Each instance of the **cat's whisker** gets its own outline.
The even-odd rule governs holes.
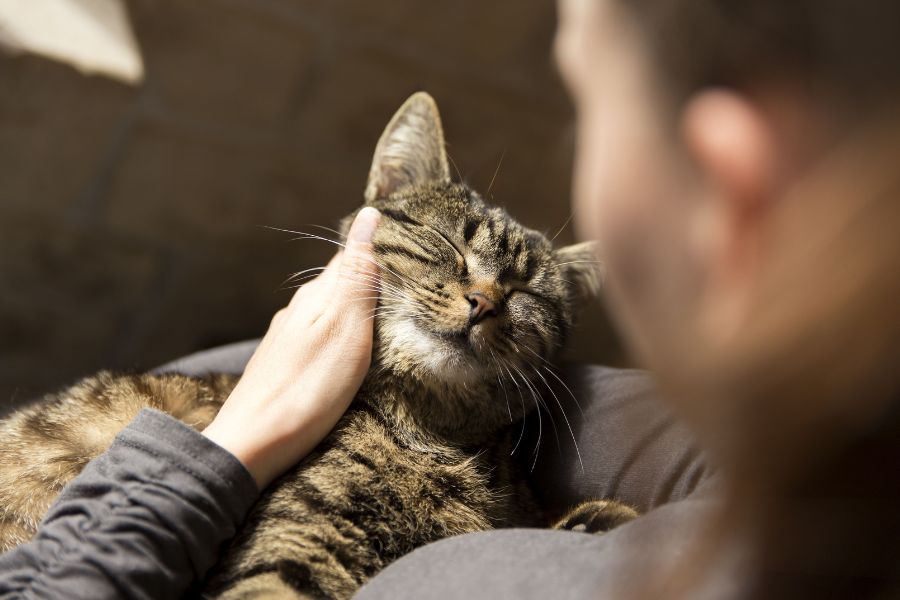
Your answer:
[[[561,444],[559,438],[555,419],[550,411],[546,410],[546,406],[528,378],[517,366],[511,365],[513,369],[520,375],[526,387],[530,392],[537,408],[539,417],[542,407],[546,412],[546,414],[550,417],[553,430],[559,452],[561,453]],[[534,456],[534,460],[531,469],[535,468],[539,452],[539,443],[535,445]]]
[[[525,406],[524,399],[522,395],[521,389],[515,381],[509,369],[505,366],[505,362],[502,356],[498,356],[498,360],[501,361],[501,365],[506,371],[510,378],[516,386],[519,391],[520,403],[522,413],[519,436],[513,448],[510,453],[510,456],[514,455],[521,443],[524,437],[526,421],[527,416]],[[540,416],[539,418],[539,424],[540,422]]]
[[[462,176],[456,163],[448,151],[446,155],[453,168],[457,175],[457,181],[463,181],[464,179]]]
[[[551,422],[552,429],[558,450],[560,453],[562,452],[561,443],[558,433],[558,428],[557,423],[553,414],[546,402],[541,395],[535,384],[523,372],[522,375],[527,387],[531,390],[531,392],[539,406],[544,409]]]
[[[412,319],[419,317],[423,317],[428,316],[423,312],[415,307],[405,306],[388,306],[378,305],[372,310],[380,316],[397,315],[405,318]]]
[[[576,214],[572,211],[569,216],[554,236],[549,240],[552,244],[558,236],[562,233],[572,220]]]
[[[387,316],[397,316],[403,318],[412,318],[416,316],[414,312],[411,312],[404,307],[390,307],[376,306],[372,311],[371,318],[381,318]]]
[[[407,294],[407,290],[401,287],[374,275],[364,274],[358,274],[358,279],[364,281],[382,289],[396,292],[405,295]]]
[[[573,442],[573,445],[581,467],[582,473],[585,473],[582,457],[579,450],[574,432],[562,404],[555,392],[541,373],[537,369],[537,368],[533,366],[531,367],[540,378],[556,402],[559,408],[568,429]]]
[[[486,195],[491,195],[491,191],[499,172],[506,154],[506,149],[504,148],[500,158],[494,172],[488,187],[486,191]]]
[[[557,267],[574,264],[595,264],[602,265],[604,261],[594,260],[577,260],[573,261],[568,261],[560,263],[556,263]]]
[[[282,282],[282,285],[286,284],[308,273],[313,272],[319,272],[323,271],[328,267],[324,266],[320,266],[316,267],[313,267],[299,271],[290,275],[289,277]]]
[[[401,301],[406,301],[410,299],[405,295],[400,292],[394,290],[368,286],[360,286],[358,289],[375,293],[386,299]]]
[[[582,419],[585,419],[585,414],[579,402],[570,388],[551,368],[544,366],[543,368],[561,384],[566,390],[578,409],[581,414]]]
[[[505,367],[510,379],[514,384],[518,390],[523,413],[525,413],[525,403],[523,393],[521,387],[513,374],[507,364]],[[539,409],[538,412],[538,436],[536,444],[539,448],[542,437],[542,420]],[[524,437],[524,418],[519,438],[512,450],[510,454],[511,456],[515,453]]]
[[[310,233],[271,226],[263,225],[262,227],[276,231],[293,234],[298,237],[291,238],[291,241],[306,240],[315,240],[327,242],[333,244],[342,248],[346,248],[346,244],[336,240]],[[393,275],[402,280],[406,279],[410,281],[415,281],[394,271],[373,257],[370,261],[380,269]]]
[[[509,416],[510,423],[512,423],[513,419],[510,406],[508,396],[505,387],[502,383],[499,371],[499,363],[497,358],[492,348],[488,345],[488,349],[491,355],[494,365],[498,372],[497,375],[498,386],[503,390],[505,398]]]
[[[405,320],[411,319],[415,316],[404,310],[395,309],[393,310],[383,310],[379,309],[372,312],[371,316],[374,318],[383,319],[387,317],[396,317],[400,319]]]
[[[554,370],[555,366],[544,358],[529,348],[525,348],[546,365],[541,366],[562,385],[572,399],[581,414],[582,419],[586,418],[582,407],[569,386],[556,374]]]
[[[283,229],[271,228],[288,233],[293,233],[296,237],[291,238],[289,241],[309,240],[312,239],[327,242],[345,249],[347,244],[326,237],[304,232],[296,232]]]
[[[364,319],[364,323],[375,319],[380,319],[384,317],[385,315],[376,314],[372,314]]]
[[[333,233],[340,237],[343,237],[343,234],[339,231],[329,227],[323,225],[317,224],[306,224],[307,226],[314,227]]]
[[[392,294],[396,297],[406,300],[412,300],[406,290],[383,280],[377,277],[366,274],[354,274],[352,278],[369,286],[367,289],[371,289],[374,291],[379,291],[385,294],[386,296]],[[344,277],[344,275],[339,276]]]
[[[357,285],[361,280],[364,285],[359,286],[359,289],[375,292],[385,297],[403,301],[410,300],[407,294],[398,288],[390,286],[379,285],[376,279],[368,279],[364,277],[360,277],[357,281]],[[300,287],[304,284],[290,286],[281,289],[290,289]],[[316,276],[311,274],[304,277],[304,279]]]

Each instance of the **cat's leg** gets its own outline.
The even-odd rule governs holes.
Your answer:
[[[271,485],[263,494],[245,521],[244,525],[209,576],[203,597],[225,600],[256,598],[349,599],[366,579],[383,567],[383,557],[373,546],[393,539],[390,529],[378,511],[368,511],[371,499],[347,495],[339,486],[344,481],[354,482],[358,474],[347,470],[334,473],[331,485],[314,486],[310,480],[329,483],[310,471],[334,469],[336,465],[329,461],[322,465],[299,465]],[[343,496],[345,506],[337,500]]]
[[[637,517],[637,511],[625,504],[612,500],[593,500],[579,504],[553,524],[552,528],[566,530],[596,534],[604,533]]]
[[[219,600],[339,600],[349,599],[360,587],[359,583],[329,563],[329,557],[325,555],[314,556],[321,553],[314,552],[309,556],[301,556],[288,560],[279,560],[254,573],[248,574],[223,590],[205,592],[204,598]]]
[[[288,583],[283,575],[277,571],[272,571],[258,574],[240,581],[233,586],[220,593],[203,595],[204,600],[262,600],[321,600],[323,596],[300,592],[295,587]]]
[[[306,521],[293,526],[286,524],[272,524],[259,536],[251,536],[250,547],[240,550],[237,556],[229,556],[217,566],[218,575],[213,577],[204,594],[204,598],[220,600],[259,599],[289,599],[342,600],[351,598],[366,578],[380,566],[380,561],[368,555],[363,538],[352,543],[333,526],[320,525]],[[271,535],[277,529],[283,529],[279,534]]]

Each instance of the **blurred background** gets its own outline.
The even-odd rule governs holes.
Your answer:
[[[291,297],[279,287],[289,273],[324,263],[335,248],[322,242],[295,241],[262,225],[313,231],[312,223],[332,227],[361,201],[373,147],[391,115],[410,93],[424,88],[436,98],[443,116],[449,152],[465,181],[484,194],[503,159],[489,195],[527,225],[554,235],[567,221],[573,132],[572,111],[553,68],[550,52],[556,15],[553,0],[440,0],[4,0],[0,23],[0,399],[6,404],[34,397],[102,368],[146,369],[199,349],[262,335],[273,313]],[[598,305],[587,311],[569,351],[573,360],[621,364],[621,354]],[[570,226],[557,239],[572,241]]]

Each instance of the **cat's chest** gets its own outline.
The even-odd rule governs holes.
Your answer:
[[[296,473],[295,492],[310,497],[309,506],[328,517],[349,522],[366,531],[390,532],[391,537],[416,545],[452,535],[490,528],[501,496],[492,484],[489,466],[457,449],[435,445],[427,447],[411,447],[399,440],[382,424],[368,414],[354,414],[345,418],[316,454],[300,465]]]

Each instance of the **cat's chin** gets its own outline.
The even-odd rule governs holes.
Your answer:
[[[405,361],[416,365],[416,371],[427,374],[434,382],[453,387],[469,385],[482,381],[489,377],[484,368],[484,361],[479,358],[469,338],[469,334],[464,332],[450,334],[427,331],[409,320],[403,320],[391,324],[390,340],[389,344],[398,355],[404,357]]]

